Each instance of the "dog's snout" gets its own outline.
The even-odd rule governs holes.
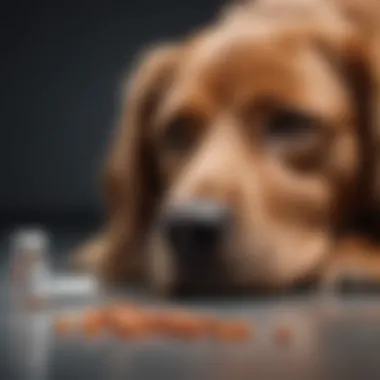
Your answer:
[[[177,256],[184,259],[187,257],[192,260],[196,257],[205,257],[205,255],[212,255],[217,249],[223,238],[230,219],[230,213],[228,208],[221,204],[210,202],[203,202],[197,201],[176,208],[168,212],[165,218],[164,227],[166,237],[172,249]]]

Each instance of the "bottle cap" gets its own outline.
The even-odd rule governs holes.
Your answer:
[[[43,255],[47,251],[49,242],[48,235],[44,230],[40,229],[22,229],[15,232],[12,237],[12,242],[13,254],[38,254]]]

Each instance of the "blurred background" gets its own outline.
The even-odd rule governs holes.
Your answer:
[[[91,0],[66,1],[23,0],[10,2],[2,12],[0,26],[3,39],[0,78],[3,99],[0,110],[2,117],[0,143],[0,225],[3,230],[22,224],[38,223],[50,227],[84,228],[96,225],[102,213],[101,193],[98,182],[99,170],[113,125],[120,81],[137,53],[147,45],[182,35],[210,20],[224,0],[196,0],[185,2],[173,0]]]

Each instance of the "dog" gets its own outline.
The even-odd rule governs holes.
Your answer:
[[[375,282],[380,280],[380,247],[376,241],[380,201],[380,39],[380,7],[376,1],[346,0],[258,0],[232,3],[209,25],[178,41],[162,44],[143,52],[124,87],[119,116],[104,168],[104,181],[107,218],[103,228],[96,237],[79,250],[80,262],[95,272],[107,283],[142,282],[163,295],[187,288],[200,293],[212,290],[279,291],[308,283],[329,284],[348,278],[364,278]]]

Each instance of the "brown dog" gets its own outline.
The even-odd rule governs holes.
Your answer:
[[[279,289],[316,279],[332,281],[342,275],[360,274],[374,280],[380,279],[380,249],[370,239],[375,231],[380,199],[380,98],[380,11],[376,1],[322,0],[259,0],[234,4],[212,25],[177,43],[158,46],[143,57],[127,86],[118,126],[105,168],[105,178],[108,220],[103,232],[85,247],[80,257],[108,281],[145,280],[156,289],[168,291],[181,285],[200,290],[211,288]]]

